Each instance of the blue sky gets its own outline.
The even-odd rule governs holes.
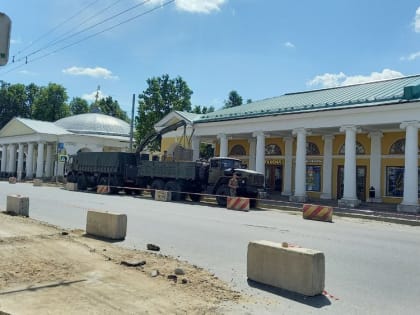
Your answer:
[[[50,82],[62,84],[66,88],[70,98],[78,96],[92,100],[98,85],[103,96],[111,96],[119,102],[123,109],[130,113],[132,94],[138,94],[147,88],[146,79],[167,73],[172,77],[181,76],[193,91],[192,104],[220,108],[231,90],[237,90],[244,100],[249,98],[256,100],[278,96],[286,93],[362,82],[420,73],[420,0],[415,0],[299,0],[177,0],[161,8],[166,0],[59,0],[2,0],[0,6],[0,11],[5,13],[13,20],[9,64],[0,68],[0,80],[15,83],[46,85]],[[109,18],[125,10],[129,11],[114,18]],[[150,13],[145,12],[160,7]],[[98,32],[102,33],[87,39]]]

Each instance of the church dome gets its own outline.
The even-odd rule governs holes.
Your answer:
[[[57,120],[54,124],[71,132],[79,134],[92,134],[99,135],[116,136],[129,137],[130,133],[130,125],[126,122],[117,118],[111,116],[95,113],[88,113],[84,114],[76,115]]]

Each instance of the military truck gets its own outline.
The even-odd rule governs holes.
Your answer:
[[[208,161],[157,161],[141,160],[141,155],[133,153],[111,152],[81,152],[71,158],[67,181],[77,183],[79,190],[96,189],[97,185],[110,185],[110,193],[116,193],[123,189],[127,193],[138,192],[142,189],[150,189],[153,197],[155,190],[163,190],[172,191],[172,200],[182,200],[188,195],[192,201],[199,201],[203,194],[215,194],[219,205],[226,206],[226,196],[229,195],[228,182],[235,172],[239,178],[239,186],[237,190],[237,196],[241,196],[251,198],[251,206],[255,206],[255,199],[261,197],[265,193],[264,186],[264,174],[241,168],[241,161],[233,158],[212,158]]]

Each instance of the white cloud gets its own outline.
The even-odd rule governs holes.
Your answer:
[[[66,68],[68,69],[63,69],[62,72],[66,74],[78,76],[88,76],[96,78],[111,79],[118,79],[118,77],[117,76],[113,76],[111,71],[105,68],[100,67],[90,68],[89,67],[85,68],[73,66],[74,67]]]
[[[319,75],[306,83],[310,86],[318,86],[324,88],[328,88],[349,85],[359,84],[368,82],[377,81],[395,78],[401,77],[404,75],[397,71],[392,70],[388,69],[385,69],[381,72],[373,72],[369,75],[365,76],[363,75],[347,76],[342,72],[335,74],[326,73],[322,75]]]
[[[415,32],[420,33],[420,7],[418,7],[416,11],[416,13],[414,21],[414,28]]]
[[[399,59],[404,60],[412,61],[418,58],[420,58],[420,51],[413,53],[407,56],[404,56]]]
[[[182,11],[186,11],[192,13],[203,13],[207,14],[213,11],[220,11],[220,7],[228,0],[175,0],[175,4],[178,9]],[[160,4],[160,5],[164,2],[161,0],[152,0],[148,3],[155,5]]]
[[[288,41],[284,43],[284,46],[288,48],[295,48],[295,45],[292,43]]]
[[[101,90],[97,91],[96,90],[91,93],[85,94],[83,94],[81,98],[85,99],[86,101],[93,102],[96,100],[96,96],[98,93],[98,100],[103,99],[107,97],[107,95],[103,94]]]

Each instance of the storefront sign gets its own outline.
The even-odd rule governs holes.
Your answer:
[[[279,165],[283,164],[281,162],[281,160],[277,159],[267,159],[265,163],[267,165]]]

